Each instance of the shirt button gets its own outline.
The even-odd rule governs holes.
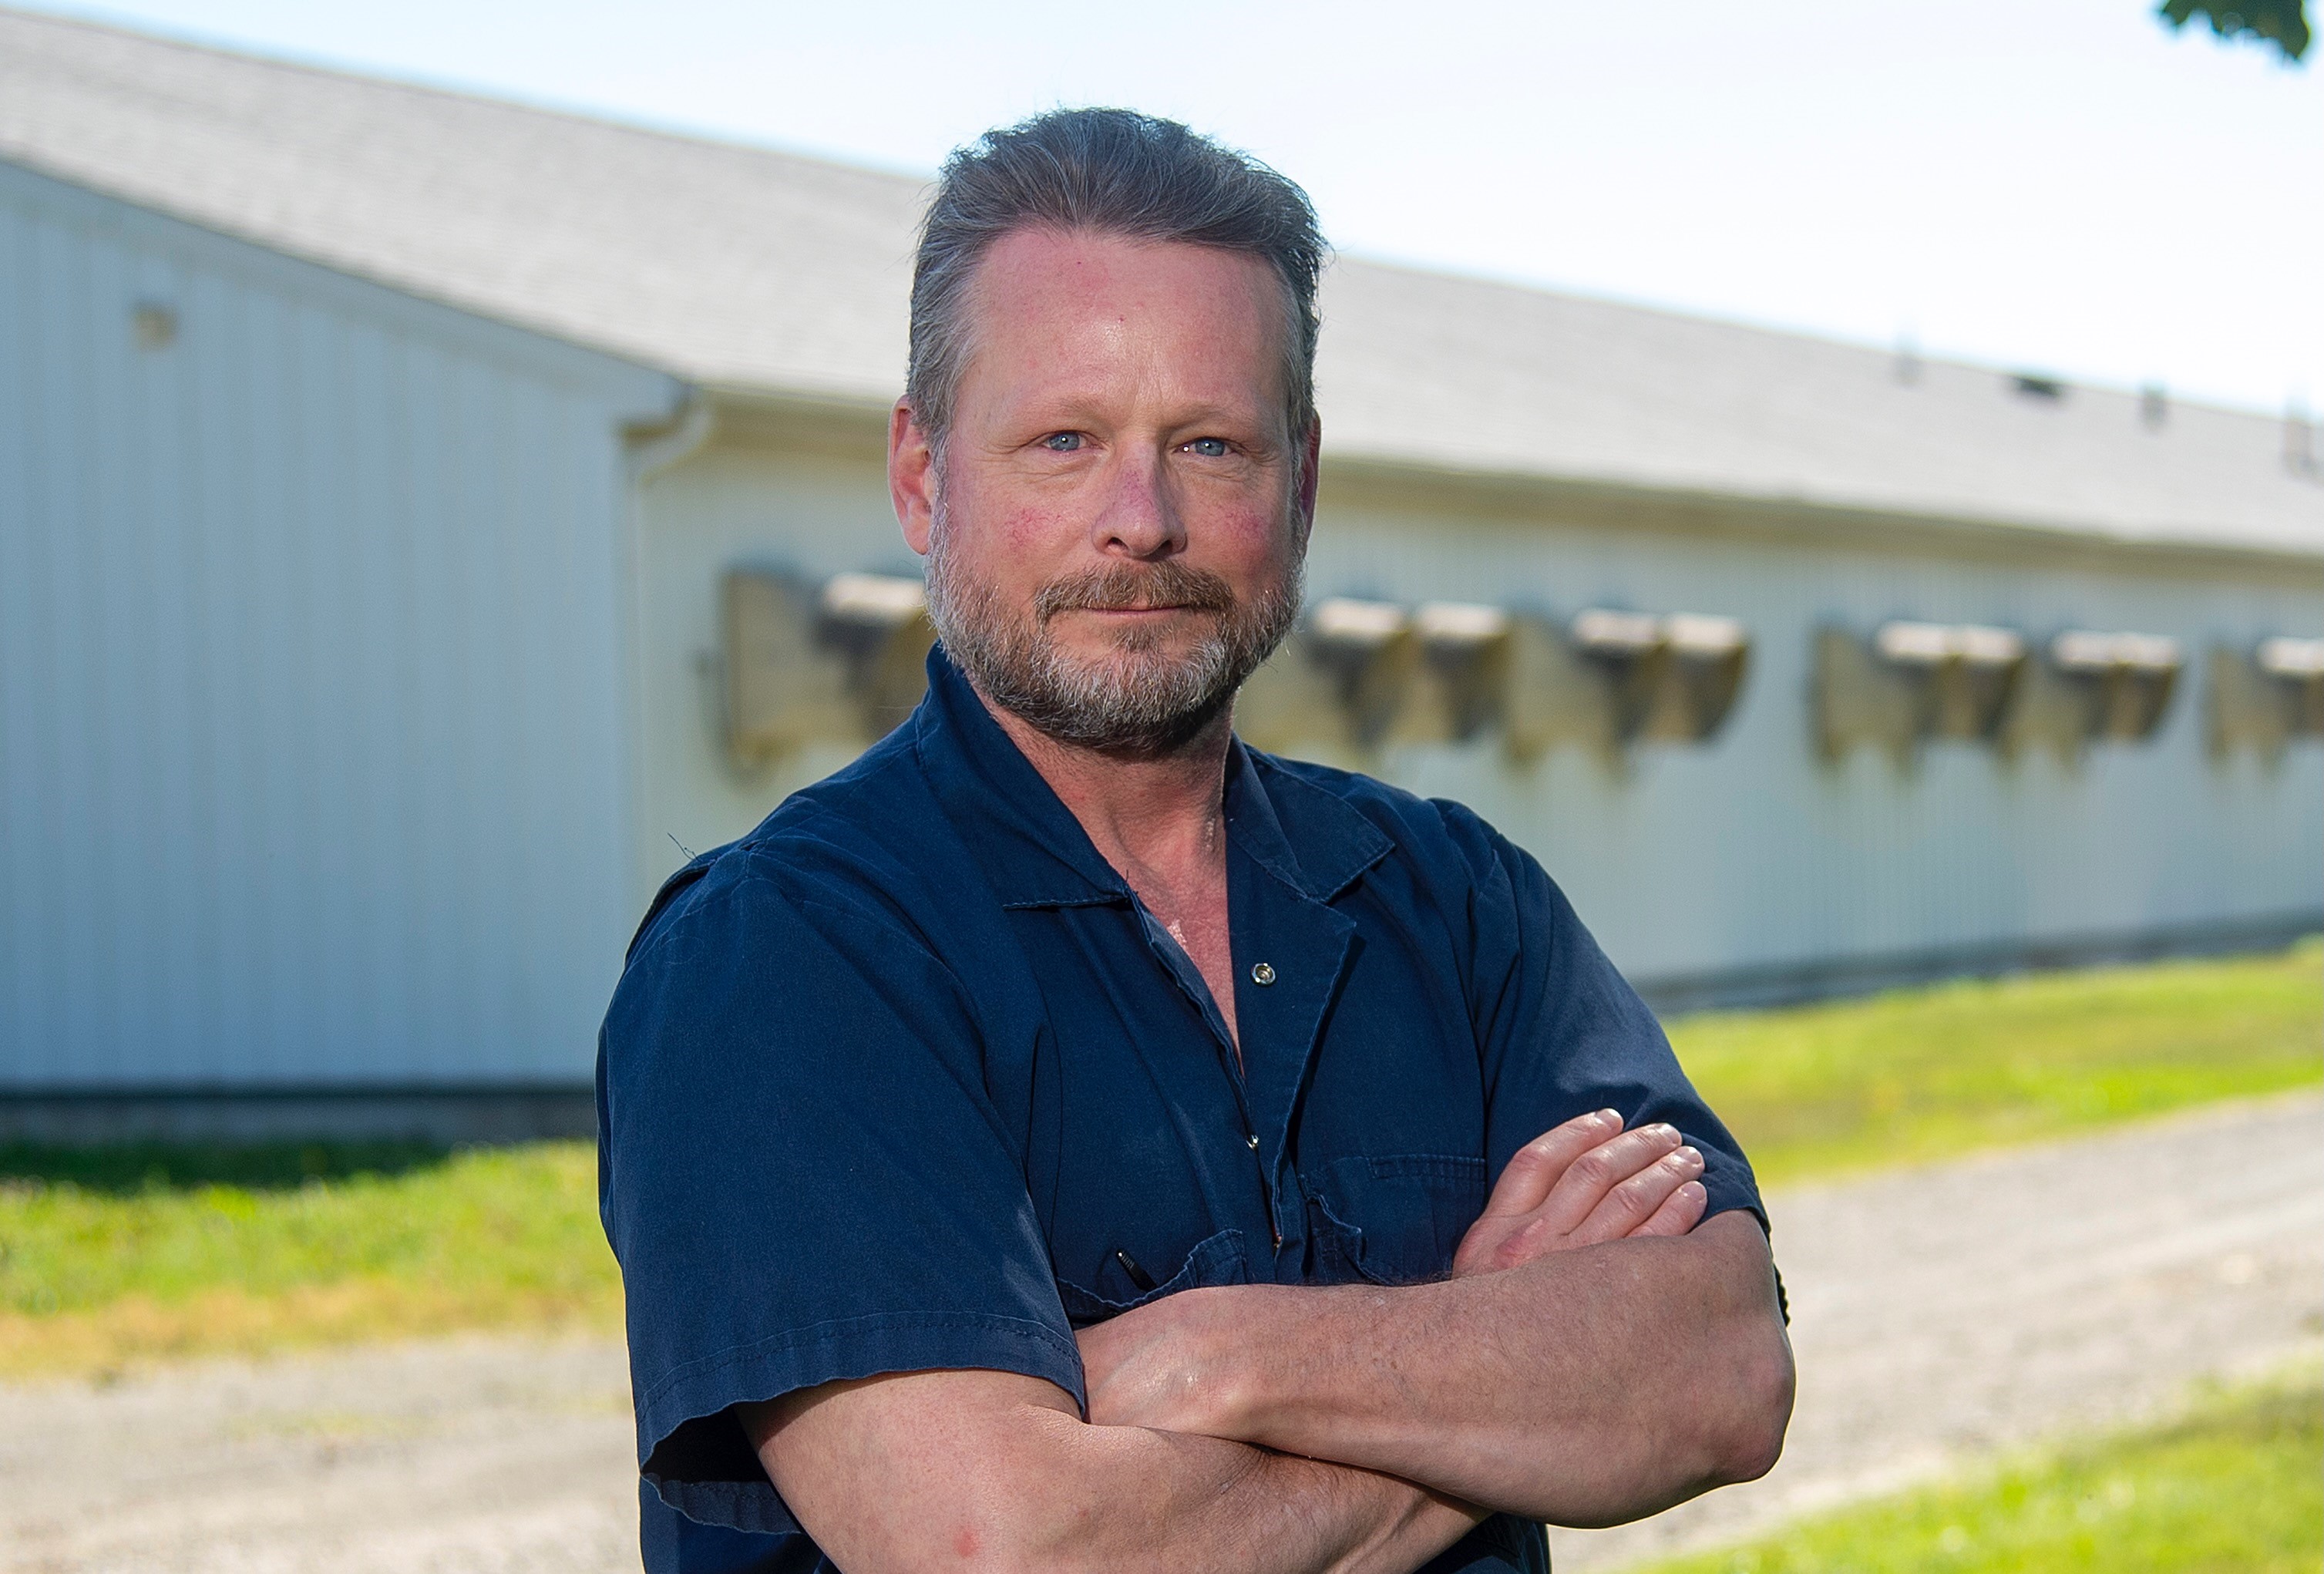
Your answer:
[[[1259,1147],[1259,1140],[1255,1133],[1247,1134],[1247,1144],[1250,1148],[1255,1151]]]
[[[1254,983],[1260,986],[1271,985],[1276,980],[1276,971],[1268,962],[1259,962],[1252,967],[1250,975]]]

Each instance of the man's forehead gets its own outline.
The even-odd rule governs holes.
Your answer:
[[[970,292],[970,369],[985,353],[996,351],[1014,378],[1038,373],[1046,381],[1098,371],[1128,354],[1213,364],[1225,387],[1237,384],[1272,400],[1281,376],[1282,336],[1289,331],[1284,287],[1263,257],[1182,241],[1149,240],[1105,232],[1028,225],[995,241],[979,267]]]
[[[988,247],[977,274],[980,283],[1072,289],[1095,289],[1131,281],[1173,279],[1187,288],[1245,295],[1269,293],[1275,287],[1270,264],[1255,253],[1185,240],[1145,237],[1100,228],[1066,226],[1038,221],[1022,224],[999,237]]]

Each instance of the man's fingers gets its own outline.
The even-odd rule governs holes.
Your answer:
[[[1577,1244],[1593,1245],[1634,1235],[1658,1215],[1678,1192],[1699,1178],[1705,1167],[1700,1152],[1690,1146],[1682,1146],[1665,1155],[1612,1189],[1572,1233]]]
[[[1683,1235],[1699,1220],[1705,1204],[1702,1156],[1674,1128],[1662,1122],[1623,1131],[1618,1112],[1607,1109],[1571,1119],[1521,1148],[1499,1177],[1485,1210],[1466,1233],[1455,1256],[1455,1274],[1504,1270],[1545,1254],[1643,1234]]]
[[[1562,1231],[1576,1230],[1614,1190],[1678,1148],[1683,1140],[1676,1130],[1667,1124],[1656,1123],[1631,1129],[1601,1143],[1572,1160],[1551,1191],[1541,1210]]]
[[[1540,1207],[1576,1159],[1622,1131],[1620,1113],[1609,1109],[1572,1118],[1534,1139],[1515,1154],[1497,1182],[1484,1212],[1484,1218],[1504,1218],[1530,1212]]]
[[[1684,1236],[1701,1221],[1707,1205],[1707,1192],[1700,1182],[1688,1182],[1676,1188],[1652,1217],[1630,1232],[1633,1238]]]

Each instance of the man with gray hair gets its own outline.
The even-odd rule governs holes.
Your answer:
[[[1770,1467],[1788,1418],[1792,1373],[1756,1184],[1737,1145],[1687,1084],[1661,1033],[1536,862],[1462,807],[1244,748],[1231,727],[1237,688],[1294,626],[1317,481],[1315,289],[1323,253],[1305,197],[1283,177],[1167,121],[1106,109],[1055,113],[988,136],[950,160],[926,221],[913,292],[910,375],[890,419],[890,488],[938,625],[927,700],[888,740],[670,879],[644,921],[604,1025],[599,1063],[602,1215],[625,1275],[649,1569],[1545,1569],[1541,1523],[1616,1523]]]

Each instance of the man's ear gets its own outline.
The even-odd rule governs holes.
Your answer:
[[[1299,446],[1299,464],[1296,495],[1299,543],[1304,550],[1311,533],[1316,509],[1320,478],[1320,417],[1312,418]]]
[[[892,504],[908,545],[915,553],[925,557],[929,548],[938,480],[935,446],[907,400],[899,398],[891,409],[888,437],[888,475]]]

